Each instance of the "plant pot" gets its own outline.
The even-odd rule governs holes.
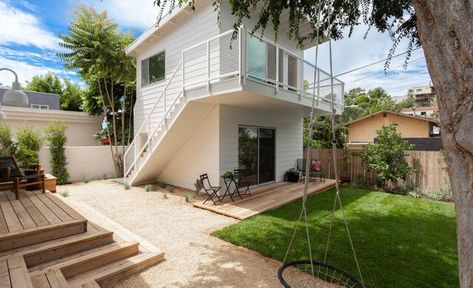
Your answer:
[[[294,171],[287,171],[286,174],[286,178],[288,182],[298,182],[299,180],[299,173]]]

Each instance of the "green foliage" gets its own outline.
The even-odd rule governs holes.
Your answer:
[[[203,189],[203,185],[201,180],[200,179],[196,179],[195,183],[194,184],[195,188],[195,192],[198,193]]]
[[[33,125],[25,125],[17,130],[16,136],[17,140],[16,154],[16,158],[18,161],[20,166],[25,167],[31,165],[38,164],[39,160],[38,151],[40,150],[43,140],[40,131],[34,129]]]
[[[330,223],[334,223],[327,259],[328,263],[343,269],[356,277],[357,271],[344,225],[344,218],[348,223],[366,287],[387,288],[412,288],[416,287],[431,288],[459,288],[455,207],[453,203],[447,203],[348,187],[342,187],[340,197],[345,206],[342,212],[339,208],[331,215],[335,194],[334,190],[307,197],[308,228],[312,239],[311,246],[314,259],[324,259],[325,250],[329,231]],[[300,215],[302,199],[299,199],[281,207],[249,218],[215,232],[213,235],[237,245],[256,251],[263,256],[283,261],[294,227]],[[298,229],[288,255],[289,261],[308,258],[306,229]]]
[[[369,169],[377,172],[377,177],[378,187],[385,188],[388,181],[393,184],[397,185],[399,179],[406,180],[407,176],[413,171],[407,162],[405,155],[405,150],[410,150],[414,147],[406,141],[401,139],[401,135],[397,133],[396,127],[395,123],[387,126],[383,126],[382,129],[377,131],[378,139],[376,143],[364,146],[363,150],[360,154],[361,158],[367,163]]]
[[[57,177],[57,183],[61,185],[68,183],[69,174],[67,168],[67,159],[65,153],[65,147],[67,140],[66,131],[67,125],[62,121],[58,120],[50,123],[45,130],[45,138],[49,145],[50,146],[52,174]]]
[[[73,14],[67,34],[60,35],[61,45],[67,52],[57,54],[65,63],[65,68],[77,70],[82,79],[89,85],[89,91],[83,95],[84,103],[84,108],[92,114],[101,114],[105,116],[110,124],[105,132],[110,140],[109,145],[114,147],[111,151],[117,175],[120,176],[123,172],[123,159],[117,145],[127,145],[131,139],[133,97],[135,93],[135,77],[136,69],[134,59],[125,55],[125,48],[134,41],[131,35],[122,32],[118,29],[118,25],[109,18],[106,12],[100,13],[81,4]],[[119,137],[125,134],[125,130],[129,130],[127,136]],[[125,95],[124,104],[119,100]]]
[[[28,80],[24,90],[31,91],[50,93],[60,95],[62,94],[63,86],[59,77],[57,77],[53,72],[49,72],[43,75],[34,75],[30,82]]]
[[[15,146],[13,142],[10,128],[5,124],[0,122],[0,157],[14,155],[14,148]]]
[[[195,195],[192,193],[187,193],[185,196],[185,201],[189,203],[193,202],[195,198]]]
[[[38,92],[51,93],[59,95],[60,99],[60,107],[62,110],[75,111],[82,111],[82,100],[84,93],[81,87],[76,84],[72,83],[69,79],[63,79],[64,85],[60,78],[52,72],[49,72],[43,75],[35,75],[29,83],[28,80],[26,85],[25,90]]]
[[[62,191],[60,191],[59,194],[63,197],[69,197],[70,195],[68,191],[66,190]]]
[[[152,184],[149,184],[145,186],[145,191],[148,192],[152,192],[157,191],[157,189],[156,185]]]
[[[227,171],[221,176],[224,178],[232,178],[233,176],[233,172],[229,171]]]
[[[68,79],[64,79],[64,88],[60,96],[60,104],[62,110],[73,111],[84,111],[89,112],[83,109],[83,98],[85,97],[85,93],[83,89],[78,85],[73,83]]]

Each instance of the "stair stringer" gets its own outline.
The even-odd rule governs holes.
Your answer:
[[[200,125],[217,105],[198,101],[189,101],[168,126],[167,130],[161,137],[158,143],[156,143],[151,151],[148,151],[146,157],[141,160],[141,164],[139,170],[133,174],[133,178],[131,178],[129,183],[132,185],[138,185],[155,182],[161,173],[173,158],[191,137]],[[195,147],[198,154],[200,147]]]

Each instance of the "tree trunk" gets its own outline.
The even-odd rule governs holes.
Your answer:
[[[417,28],[424,51],[428,67],[439,103],[440,122],[443,146],[447,153],[447,166],[456,206],[460,287],[473,288],[473,132],[473,10],[473,2],[468,0],[413,0],[417,18]]]

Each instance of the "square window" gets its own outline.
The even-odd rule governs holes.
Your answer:
[[[165,79],[165,52],[163,51],[149,58],[145,59],[141,61],[141,70],[142,86],[145,86],[155,82],[157,82]]]

